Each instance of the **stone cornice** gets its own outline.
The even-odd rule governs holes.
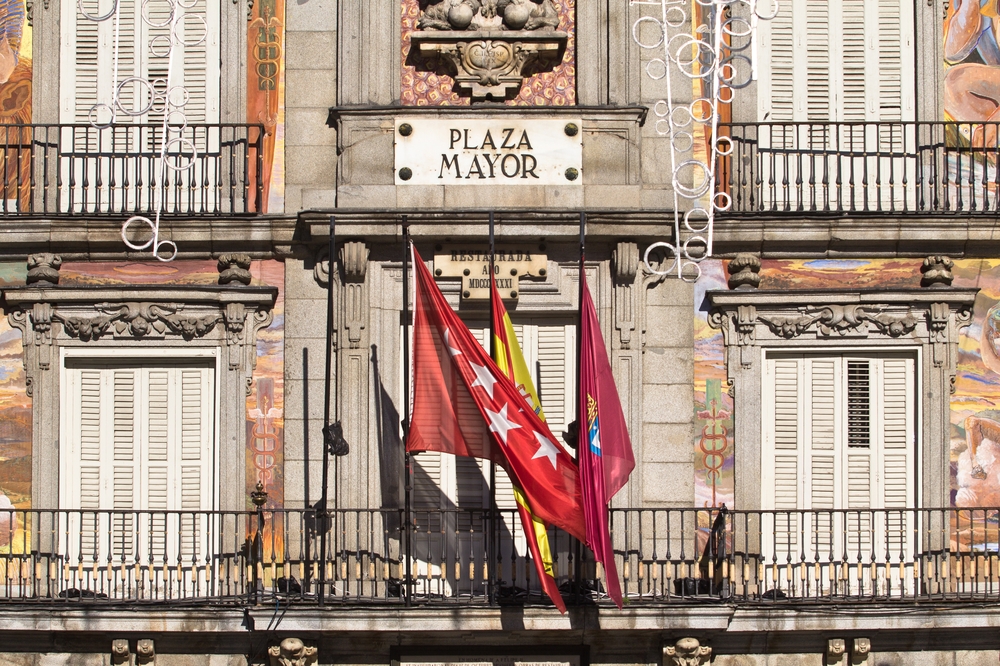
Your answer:
[[[716,219],[714,231],[715,255],[728,258],[739,252],[758,252],[763,259],[798,258],[871,258],[924,257],[930,254],[946,254],[954,259],[1000,257],[1000,222],[985,216],[941,216],[917,217],[845,217]],[[226,252],[244,252],[254,259],[281,258],[296,254],[300,246],[315,245],[326,238],[329,215],[338,215],[338,236],[366,239],[369,243],[394,242],[402,237],[401,217],[407,214],[411,235],[417,238],[476,238],[484,236],[488,211],[484,209],[413,210],[393,209],[341,209],[302,210],[295,215],[249,217],[164,219],[163,230],[179,246],[179,259],[213,259]],[[127,252],[121,240],[121,220],[116,218],[61,218],[17,217],[0,223],[0,260],[22,260],[30,254],[48,252],[60,254],[64,261],[148,261],[148,253]],[[673,214],[666,210],[589,209],[588,214],[588,240],[616,242],[627,237],[644,249],[650,243],[673,238]],[[578,210],[557,209],[537,211],[496,209],[499,234],[544,236],[550,241],[574,241],[578,236]]]

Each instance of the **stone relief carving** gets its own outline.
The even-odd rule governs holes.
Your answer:
[[[867,656],[871,650],[871,643],[869,638],[854,638],[852,646],[852,656],[856,658]]]
[[[130,302],[121,304],[101,303],[95,305],[94,309],[103,314],[92,317],[65,316],[54,309],[51,320],[62,322],[66,335],[79,338],[83,341],[98,339],[113,328],[115,334],[120,336],[127,335],[141,337],[152,334],[156,335],[177,334],[188,340],[203,336],[212,330],[222,318],[220,315],[199,317],[182,315],[178,312],[183,309],[183,305],[172,303],[163,304]]]
[[[841,658],[846,652],[847,648],[845,640],[841,638],[837,638],[833,639],[829,639],[827,645],[827,654],[828,660],[835,662],[839,662]]]
[[[147,339],[156,340],[174,337],[189,341],[209,336],[220,324],[224,326],[224,343],[228,350],[230,370],[244,369],[249,377],[256,366],[256,334],[272,322],[272,294],[246,293],[247,302],[239,301],[182,304],[171,302],[137,301],[115,302],[80,302],[90,290],[61,287],[43,291],[40,298],[36,290],[5,292],[10,325],[21,330],[24,343],[26,392],[33,396],[36,372],[50,369],[57,335],[60,331],[64,338],[85,343],[95,342],[107,335],[138,340]]]
[[[921,286],[927,288],[935,288],[937,289],[950,287],[953,281],[953,275],[951,270],[954,266],[954,262],[949,257],[942,255],[934,255],[925,258],[921,267],[921,271],[923,274],[921,281]]]
[[[895,338],[911,333],[918,322],[911,314],[896,316],[886,314],[875,308],[853,305],[827,305],[821,307],[807,306],[800,309],[801,315],[787,317],[761,316],[760,319],[767,324],[775,334],[785,338],[792,338],[802,335],[815,326],[819,335],[825,336],[854,334],[863,336],[868,334],[869,324],[882,333]]]
[[[30,255],[27,260],[27,268],[26,283],[29,284],[41,283],[54,285],[59,283],[59,270],[63,261],[60,256],[49,253],[38,254]]]
[[[559,22],[558,13],[550,0],[440,0],[429,4],[422,10],[417,27],[422,30],[499,30],[530,31],[548,28],[553,29],[557,27]]]
[[[760,258],[756,255],[751,253],[739,253],[728,263],[728,270],[729,274],[728,283],[729,288],[735,290],[759,289],[761,279],[759,273],[761,266]]]
[[[111,656],[111,664],[114,666],[129,664],[131,655],[129,645],[129,641],[126,639],[115,639],[112,641]]]
[[[299,638],[286,638],[278,645],[269,647],[268,652],[270,660],[270,666],[308,666],[316,662],[318,655],[318,648],[307,646]]]
[[[253,279],[249,269],[251,265],[251,260],[250,256],[244,253],[223,253],[218,260],[218,269],[220,274],[218,280],[218,284],[222,285],[229,284],[234,282],[245,285],[249,285]]]
[[[526,70],[553,65],[562,58],[568,35],[558,31],[559,16],[551,0],[441,0],[425,5],[417,24],[418,30],[411,35],[412,46],[421,56],[440,57],[453,68],[456,90],[469,93],[475,102],[489,98],[502,99],[520,90]]]
[[[638,247],[635,243],[620,242],[612,253],[612,272],[614,280],[615,314],[615,327],[619,334],[621,348],[627,350],[631,348],[632,340],[632,334],[636,327],[636,308],[634,292],[634,287],[640,261]]]
[[[154,641],[151,639],[138,639],[136,647],[136,663],[141,665],[144,664],[153,664],[155,661],[155,656]]]
[[[696,638],[687,637],[679,639],[674,645],[668,645],[663,647],[664,666],[699,666],[708,661],[712,653],[712,649],[706,646],[702,646]]]

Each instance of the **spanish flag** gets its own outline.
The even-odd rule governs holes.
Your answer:
[[[544,421],[545,417],[528,368],[525,362],[510,319],[496,286],[495,279],[491,279],[492,299],[492,316],[494,335],[494,360],[500,370],[511,379],[530,408]],[[513,490],[525,534],[541,585],[560,612],[565,613],[566,607],[554,578],[555,573],[546,524],[532,513],[526,497],[517,484],[513,482]]]

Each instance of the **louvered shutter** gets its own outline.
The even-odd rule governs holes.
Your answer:
[[[207,366],[126,367],[110,364],[94,367],[67,366],[64,449],[61,455],[63,486],[61,507],[113,511],[98,518],[85,512],[81,517],[80,555],[85,559],[141,560],[174,564],[180,558],[203,558],[208,545],[205,518],[197,513],[213,508],[212,467],[214,456],[214,368]],[[137,524],[135,511],[149,511]]]
[[[911,508],[915,503],[915,456],[914,359],[897,355],[873,354],[845,356],[779,356],[767,359],[764,381],[763,483],[762,508],[778,510],[772,519],[773,543],[766,551],[778,560],[801,551],[824,558],[869,556],[872,549],[894,555],[912,550],[911,518],[904,512],[874,512],[870,509]],[[810,537],[799,549],[797,535],[799,516],[781,512],[804,509],[802,531]],[[847,510],[842,516],[834,510]]]
[[[839,2],[824,0],[794,0],[782,5],[773,21],[760,21],[761,41],[758,96],[759,119],[772,122],[912,120],[914,111],[913,54],[913,6],[905,0],[843,0]]]

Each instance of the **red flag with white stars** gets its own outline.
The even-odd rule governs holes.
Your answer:
[[[410,428],[406,447],[409,452],[438,451],[455,455],[488,459],[500,465],[523,491],[536,516],[584,541],[585,533],[578,468],[571,456],[564,450],[548,427],[528,405],[512,381],[502,372],[450,307],[414,248],[415,293],[413,339],[413,403]]]

